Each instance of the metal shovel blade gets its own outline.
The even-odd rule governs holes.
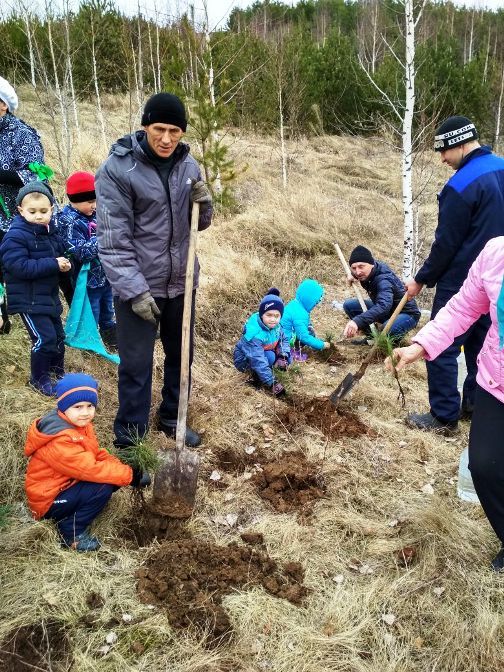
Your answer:
[[[184,447],[178,451],[172,450],[165,454],[162,465],[157,471],[154,479],[153,496],[151,507],[156,512],[164,516],[181,519],[190,517],[194,509],[200,460],[199,454]]]
[[[344,379],[334,391],[329,398],[333,405],[336,406],[339,404],[340,400],[347,396],[349,393],[358,382],[360,378],[356,378],[354,374],[348,373]]]

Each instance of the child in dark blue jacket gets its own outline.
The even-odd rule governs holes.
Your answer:
[[[59,274],[71,272],[71,264],[64,256],[65,247],[51,220],[54,206],[54,198],[48,187],[40,181],[32,181],[20,189],[16,201],[20,214],[14,217],[0,247],[0,253],[6,284],[9,314],[19,314],[32,340],[30,385],[46,396],[54,396],[51,373],[60,378],[64,373],[64,334],[61,318],[62,308],[59,297]]]
[[[111,347],[117,347],[116,326],[114,312],[112,291],[98,256],[98,244],[96,234],[96,206],[95,179],[93,174],[81,170],[70,175],[66,183],[66,190],[70,203],[64,207],[58,215],[58,227],[67,247],[67,251],[77,263],[76,275],[83,263],[90,262],[90,267],[87,279],[87,293],[93,314],[103,340],[105,344]]]
[[[276,381],[273,371],[273,366],[285,370],[290,362],[290,353],[289,340],[280,324],[281,319],[284,309],[284,305],[277,288],[271,288],[260,303],[258,312],[253,313],[244,326],[242,336],[235,347],[234,356],[235,367],[241,372],[252,371],[253,383],[257,386],[264,386],[270,388],[275,396],[279,396],[285,393],[284,387]]]

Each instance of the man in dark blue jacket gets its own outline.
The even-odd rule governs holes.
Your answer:
[[[364,313],[357,299],[346,299],[342,307],[350,319],[344,330],[344,338],[351,338],[360,331],[370,336],[370,327],[376,322],[385,325],[405,293],[403,284],[396,274],[384,263],[374,259],[370,250],[360,244],[352,251],[349,261],[353,279],[361,282],[362,286],[367,292],[370,298],[366,303],[367,309]],[[407,302],[389,332],[392,337],[398,341],[409,331],[415,327],[420,317],[420,312],[414,299]],[[353,343],[365,345],[368,337],[361,339],[355,339]]]
[[[467,117],[453,116],[444,121],[436,132],[434,150],[440,152],[442,161],[456,171],[438,195],[439,208],[438,223],[433,244],[428,257],[414,278],[405,284],[411,296],[416,296],[424,285],[436,288],[432,311],[432,318],[461,287],[473,262],[490,238],[504,235],[504,159],[493,155],[489,147],[479,145],[477,130]],[[456,430],[459,417],[471,417],[476,387],[477,358],[490,324],[489,315],[484,315],[466,333],[456,339],[453,344],[432,362],[427,362],[430,412],[423,414],[410,414],[406,420],[407,424],[415,428],[446,433]],[[467,373],[463,388],[462,407],[457,386],[457,358],[463,344]]]

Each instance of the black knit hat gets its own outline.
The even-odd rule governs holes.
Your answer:
[[[366,263],[374,265],[375,261],[369,249],[361,245],[357,245],[353,250],[350,256],[349,263],[350,266],[355,263]]]
[[[149,98],[145,105],[141,121],[142,126],[147,126],[154,123],[159,123],[170,124],[178,127],[185,132],[187,127],[186,111],[183,103],[176,95],[168,93],[158,93]]]
[[[461,116],[453,116],[448,118],[440,125],[435,134],[434,151],[443,151],[478,139],[478,134],[474,124],[466,117]]]
[[[35,180],[29,182],[19,189],[16,199],[16,205],[20,206],[23,200],[28,194],[33,193],[39,193],[45,195],[53,206],[55,201],[52,191],[48,185],[41,181]]]

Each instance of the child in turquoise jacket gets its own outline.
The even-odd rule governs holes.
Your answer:
[[[290,342],[294,349],[293,358],[299,361],[305,361],[307,357],[306,353],[301,353],[301,346],[307,346],[316,350],[329,349],[330,343],[316,337],[315,332],[311,324],[310,313],[321,300],[324,293],[324,289],[316,280],[310,279],[304,279],[297,288],[295,298],[286,305],[281,322],[282,327],[290,340]]]
[[[254,385],[269,387],[275,396],[279,396],[285,393],[284,387],[276,381],[273,371],[273,366],[285,370],[290,362],[290,353],[289,340],[280,324],[281,317],[284,311],[284,305],[277,288],[271,288],[260,303],[258,312],[253,313],[244,326],[243,333],[234,350],[234,366],[241,372],[252,371]]]

